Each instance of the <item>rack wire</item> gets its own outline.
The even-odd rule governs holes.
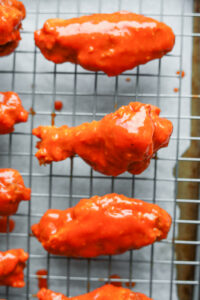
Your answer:
[[[193,240],[182,240],[178,238],[178,225],[185,224],[200,225],[199,219],[181,219],[179,215],[179,204],[190,203],[199,206],[200,199],[178,197],[178,184],[182,182],[199,184],[199,177],[189,178],[178,175],[180,162],[199,163],[200,157],[187,157],[181,156],[192,141],[200,141],[200,136],[190,136],[190,120],[200,120],[200,115],[190,115],[190,101],[199,101],[200,94],[192,94],[191,86],[192,52],[192,40],[200,37],[200,32],[192,32],[192,20],[200,17],[200,13],[193,12],[192,1],[118,0],[109,1],[99,0],[73,0],[67,1],[23,0],[28,12],[22,33],[22,40],[17,50],[11,56],[0,59],[0,90],[15,90],[20,96],[26,109],[32,108],[37,114],[29,116],[29,121],[25,124],[17,125],[14,133],[0,137],[0,167],[10,167],[18,169],[23,176],[26,184],[33,189],[30,203],[22,203],[16,215],[12,217],[16,222],[15,232],[0,235],[0,250],[23,247],[30,254],[26,270],[26,288],[17,290],[0,286],[0,298],[9,299],[33,299],[38,290],[36,271],[42,268],[48,269],[48,282],[50,288],[71,296],[87,292],[107,282],[116,280],[109,277],[116,273],[121,277],[120,281],[136,291],[142,292],[155,299],[172,300],[180,299],[177,294],[177,286],[193,286],[193,293],[188,300],[200,300],[200,257],[198,256],[200,244],[200,234]],[[57,98],[62,100],[64,105],[62,112],[56,112],[56,125],[75,125],[94,119],[98,119],[120,106],[136,99],[157,105],[162,108],[162,115],[172,120],[174,124],[174,130],[169,147],[160,151],[148,170],[138,176],[124,174],[116,178],[104,176],[92,170],[78,157],[41,168],[34,156],[36,138],[31,135],[32,129],[38,125],[51,123],[51,115],[54,110],[54,102]],[[122,9],[126,9],[154,17],[159,20],[171,24],[176,34],[176,48],[163,59],[151,62],[114,78],[108,78],[105,74],[89,72],[78,66],[69,64],[57,65],[47,62],[33,43],[33,31],[40,27],[47,18],[59,17],[66,18],[97,12],[113,12]],[[158,204],[171,213],[173,222],[171,231],[167,239],[137,251],[130,251],[122,255],[110,257],[101,257],[89,260],[58,257],[46,253],[30,232],[30,226],[38,220],[48,208],[66,208],[75,204],[82,198],[86,198],[96,194],[102,195],[111,192],[117,192]],[[184,245],[195,246],[197,255],[194,260],[177,260],[175,250],[176,245]],[[177,269],[179,265],[194,266],[194,278],[184,280],[177,278]],[[176,74],[176,70],[183,70],[187,67],[185,79]],[[173,87],[180,89],[174,94]],[[130,80],[126,81],[127,76]]]

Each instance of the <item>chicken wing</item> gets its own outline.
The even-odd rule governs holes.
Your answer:
[[[20,36],[21,22],[25,17],[26,13],[25,8],[22,2],[15,0],[0,0],[0,56],[4,56],[9,54],[13,52],[18,45],[19,42],[21,38]]]
[[[0,169],[0,215],[7,216],[15,214],[18,208],[20,201],[25,200],[30,200],[31,193],[31,189],[25,187],[24,182],[22,177],[18,171],[13,169]]]
[[[14,249],[4,252],[0,252],[0,285],[4,285],[13,287],[18,288],[23,288],[25,284],[23,271],[26,265],[25,262],[27,261],[28,257],[28,253],[27,253],[22,249]]]
[[[82,199],[76,206],[65,210],[49,209],[40,220],[38,224],[33,224],[32,229],[33,233],[47,251],[53,254],[74,257],[83,257],[88,258],[103,255],[109,255],[120,254],[131,249],[137,249],[151,244],[158,240],[166,238],[171,225],[171,218],[167,212],[155,204],[146,203],[141,200],[129,198],[123,195],[113,194],[109,194],[102,197],[94,196],[89,199]]]
[[[135,292],[134,292],[126,288],[120,287],[116,287],[110,284],[108,284],[96,289],[93,291],[83,295],[72,297],[67,297],[60,293],[56,293],[50,290],[44,288],[39,291],[37,295],[38,299],[41,300],[98,300],[129,300],[150,300],[152,299],[141,293]]]
[[[140,64],[143,64],[153,59],[160,58],[168,52],[172,50],[175,41],[175,37],[172,29],[168,26],[151,18],[125,11],[121,11],[110,14],[95,14],[88,16],[84,16],[67,20],[61,19],[50,19],[46,21],[42,29],[35,31],[35,43],[40,49],[42,53],[47,59],[57,63],[69,62],[79,64],[85,69],[93,71],[103,71],[109,76],[115,76],[125,71],[133,68]]]
[[[21,122],[26,122],[28,118],[28,113],[23,107],[21,101],[19,97],[16,93],[12,92],[0,92],[0,134],[6,134],[10,133],[14,131],[14,125]]]
[[[148,167],[150,160],[157,150],[168,145],[169,139],[172,132],[172,123],[168,120],[159,117],[160,109],[152,105],[133,102],[126,106],[123,106],[113,113],[106,115],[102,120],[89,123],[84,123],[78,126],[69,128],[68,126],[57,127],[53,126],[40,126],[33,130],[33,134],[42,140],[37,143],[38,153],[37,151],[36,156],[41,164],[51,163],[53,161],[60,161],[77,154],[81,157],[95,170],[106,175],[116,176],[126,171],[135,174],[139,174]]]

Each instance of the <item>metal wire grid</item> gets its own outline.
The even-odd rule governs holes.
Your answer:
[[[37,291],[36,278],[33,266],[43,265],[47,268],[50,287],[53,289],[54,281],[56,281],[54,289],[59,290],[68,295],[74,295],[80,293],[78,285],[82,293],[94,288],[104,282],[110,281],[109,276],[115,272],[120,275],[124,272],[123,268],[127,268],[127,273],[122,275],[122,282],[130,283],[135,282],[139,291],[144,292],[153,297],[156,290],[163,287],[168,289],[168,294],[163,296],[163,299],[176,299],[175,290],[177,284],[186,284],[198,286],[198,300],[200,296],[199,286],[200,278],[190,281],[175,280],[175,266],[179,264],[193,265],[200,269],[200,261],[176,261],[174,249],[175,244],[187,244],[196,245],[199,250],[200,240],[192,241],[187,241],[176,240],[176,224],[181,223],[200,224],[200,221],[188,220],[180,220],[177,216],[177,203],[200,203],[200,200],[184,199],[176,199],[176,190],[178,181],[199,182],[198,178],[178,178],[178,167],[174,178],[167,176],[160,178],[158,172],[158,163],[178,164],[180,160],[199,161],[199,158],[182,158],[180,152],[180,145],[182,141],[199,140],[200,137],[181,136],[181,120],[199,119],[199,116],[184,115],[181,111],[181,100],[190,101],[194,95],[182,93],[182,82],[181,77],[173,74],[162,74],[161,69],[162,60],[158,62],[157,70],[153,74],[141,71],[142,67],[137,67],[135,72],[127,72],[114,79],[114,92],[103,93],[99,91],[98,86],[103,73],[94,74],[93,88],[91,92],[78,92],[79,75],[85,76],[88,80],[88,86],[91,73],[75,66],[66,71],[55,65],[51,71],[38,71],[38,63],[37,59],[39,52],[36,48],[32,50],[19,48],[13,55],[12,71],[6,70],[0,71],[1,75],[11,74],[11,90],[17,90],[17,77],[21,74],[25,76],[32,75],[32,91],[20,90],[19,95],[25,98],[30,96],[28,104],[24,101],[24,106],[31,106],[36,112],[36,116],[30,116],[24,133],[24,125],[20,125],[17,130],[2,141],[8,146],[7,150],[0,149],[0,159],[7,167],[21,167],[23,176],[28,184],[32,189],[32,201],[27,204],[29,210],[23,209],[16,214],[16,223],[21,222],[25,230],[0,236],[1,246],[9,249],[14,245],[22,246],[30,255],[26,271],[26,286],[23,290],[0,289],[0,296],[9,299],[32,299],[32,295]],[[177,122],[175,133],[172,138],[176,144],[175,157],[158,154],[157,159],[152,163],[153,167],[150,173],[146,172],[139,176],[132,176],[128,174],[124,174],[118,178],[105,177],[84,166],[85,173],[77,166],[82,162],[76,157],[60,165],[52,164],[44,170],[36,166],[34,155],[35,140],[31,135],[31,130],[44,120],[50,121],[51,114],[54,109],[54,102],[57,97],[70,97],[72,105],[71,110],[57,113],[56,124],[59,117],[72,125],[82,122],[82,118],[89,119],[102,117],[107,112],[98,112],[98,98],[110,98],[112,102],[112,110],[121,105],[120,98],[127,102],[133,99],[150,99],[159,107],[166,98],[178,100],[178,109],[176,114],[165,114],[165,116]],[[131,251],[123,255],[114,257],[104,257],[87,260],[76,260],[57,257],[47,254],[30,234],[30,227],[43,213],[49,207],[56,207],[54,201],[62,208],[66,207],[66,198],[69,206],[73,205],[81,198],[91,196],[102,187],[100,182],[104,182],[102,186],[107,192],[117,192],[119,186],[125,186],[129,183],[127,191],[122,192],[132,197],[137,196],[137,186],[138,182],[152,187],[152,197],[145,194],[141,199],[157,203],[162,206],[164,204],[171,205],[173,209],[173,219],[172,236],[165,240],[145,249],[137,251]],[[186,1],[183,1],[181,14],[164,14],[164,1],[160,0],[160,12],[151,15],[157,17],[161,20],[168,15],[180,18],[181,30],[179,34],[180,40],[180,53],[166,55],[171,58],[179,59],[179,69],[182,70],[183,54],[183,39],[187,37],[199,37],[200,33],[184,33],[184,18],[200,17],[200,14],[186,13],[184,6]],[[24,30],[23,37],[28,35],[32,36],[33,31],[39,26],[39,18],[44,15],[63,16],[68,15],[68,11],[61,11],[63,1],[55,1],[54,11],[41,11],[41,4],[46,1],[34,0],[35,10],[29,11],[27,17],[34,16],[35,26],[29,30]],[[59,75],[67,74],[74,77],[73,90],[61,92],[57,90],[57,80]],[[161,85],[162,77],[166,80],[174,78],[179,80],[179,90],[178,97],[174,93],[168,94],[162,92]],[[28,54],[32,55],[33,70],[29,71],[17,70],[16,65],[19,54]],[[52,91],[37,91],[37,75],[53,75]],[[142,77],[157,78],[157,86],[154,92],[144,93],[139,91],[139,84]],[[128,76],[135,81],[135,90],[131,92],[119,92],[120,79]],[[169,183],[176,189],[174,195],[162,197],[157,196],[158,190],[158,184]],[[83,112],[78,110],[79,100],[85,97],[92,97],[92,110]],[[37,109],[38,96],[42,97],[47,95],[52,105],[51,109],[43,110]],[[157,254],[158,245],[171,247],[171,259],[160,258]],[[156,277],[157,265],[160,269],[164,266],[170,266],[170,276],[161,279]],[[16,139],[20,141],[27,138],[29,146],[27,151],[20,151],[16,146]],[[135,264],[142,265],[147,264],[148,268],[147,275],[142,278],[140,273],[134,274],[137,269]],[[54,186],[59,181],[68,181],[67,194],[63,188],[61,194]],[[43,210],[34,212],[33,207],[36,200],[47,202]],[[76,0],[76,15],[91,13],[81,11],[81,1]],[[138,1],[138,12],[145,14],[143,1]],[[45,186],[48,181],[46,190],[37,192],[37,186],[42,182]],[[95,7],[101,12],[103,0],[98,0]],[[115,9],[123,9],[123,2],[118,0]],[[78,193],[74,191],[74,186],[77,190],[77,183],[84,190]],[[83,186],[87,182],[89,189],[86,193]],[[60,271],[64,264],[66,269],[64,274]],[[31,2],[24,1],[25,5],[29,6]],[[53,271],[59,266],[57,274]],[[24,158],[24,170],[21,165]],[[65,199],[60,206],[59,201]],[[142,256],[137,254],[141,252],[145,254]],[[102,276],[101,265],[104,271]],[[76,172],[77,167],[81,173]],[[198,100],[200,95],[195,95]],[[80,180],[84,180],[82,185]],[[97,267],[93,267],[96,262]],[[64,173],[62,169],[64,165]]]

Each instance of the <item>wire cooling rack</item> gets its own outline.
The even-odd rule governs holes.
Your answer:
[[[199,254],[200,236],[197,231],[200,221],[193,217],[182,218],[181,205],[194,205],[197,211],[200,201],[197,197],[180,196],[181,184],[189,184],[198,189],[199,180],[198,176],[183,177],[180,172],[181,163],[190,163],[195,168],[200,160],[198,156],[183,155],[193,141],[199,143],[200,137],[190,134],[191,122],[200,118],[198,114],[191,114],[191,102],[200,100],[200,94],[193,94],[191,82],[192,76],[192,62],[193,40],[200,38],[200,31],[193,31],[193,21],[200,18],[200,12],[193,12],[193,1],[136,0],[84,1],[73,0],[64,1],[26,0],[27,16],[23,23],[22,40],[14,54],[0,59],[0,91],[12,90],[18,92],[26,109],[32,108],[37,114],[30,115],[28,123],[17,125],[14,134],[0,136],[0,167],[10,167],[18,169],[24,177],[26,185],[32,188],[31,202],[22,202],[16,215],[12,217],[16,223],[15,231],[9,234],[0,234],[0,251],[12,248],[23,248],[29,252],[30,257],[25,271],[26,285],[24,289],[15,289],[0,287],[0,298],[9,299],[33,299],[38,290],[36,271],[42,268],[48,269],[48,282],[51,289],[72,296],[84,293],[114,279],[109,279],[112,274],[120,275],[122,283],[155,299],[170,300],[200,299],[200,258]],[[63,124],[74,125],[100,118],[111,111],[136,99],[140,101],[157,105],[162,109],[162,115],[173,121],[174,130],[169,147],[158,152],[157,157],[143,174],[136,176],[124,174],[116,178],[107,177],[95,172],[78,157],[44,167],[40,167],[34,155],[36,138],[31,135],[31,130],[39,125],[50,124],[55,100],[62,100],[65,108],[60,112],[56,112],[55,124],[58,126]],[[173,223],[171,231],[167,239],[146,248],[111,257],[101,257],[89,260],[64,258],[47,254],[35,238],[30,235],[30,226],[38,221],[45,211],[50,207],[63,209],[76,204],[82,197],[89,197],[95,194],[102,195],[110,192],[116,192],[155,203],[166,209],[172,215]],[[45,19],[57,17],[68,18],[98,12],[111,12],[124,9],[144,14],[165,22],[173,27],[176,35],[175,49],[161,60],[156,60],[113,78],[108,78],[105,74],[89,72],[80,67],[69,64],[57,65],[46,61],[34,44],[33,37],[34,30],[41,27]],[[194,239],[181,239],[178,234],[183,224],[191,225],[196,234]],[[175,253],[177,245],[188,246],[195,256],[190,260],[182,251],[182,258]],[[188,271],[181,268],[183,276],[178,275],[178,266],[190,267],[190,276],[183,274]],[[184,70],[186,75],[183,79],[177,72]]]

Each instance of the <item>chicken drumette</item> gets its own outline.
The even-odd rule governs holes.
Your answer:
[[[28,118],[28,113],[23,107],[21,101],[19,97],[16,93],[12,92],[0,92],[0,134],[6,134],[10,133],[14,131],[14,125],[21,122],[26,122]]]
[[[72,297],[67,297],[60,293],[56,293],[50,290],[46,289],[41,289],[38,293],[37,295],[39,300],[114,300],[151,300],[150,298],[143,294],[142,293],[134,292],[126,288],[120,287],[116,287],[110,284],[107,284],[102,287],[98,288],[91,292],[83,295]]]
[[[126,106],[123,106],[115,112],[107,115],[102,120],[84,124],[74,127],[62,126],[58,128],[54,126],[40,126],[33,130],[33,134],[42,140],[36,144],[38,149],[36,156],[41,164],[50,163],[53,161],[60,161],[77,154],[81,157],[94,169],[106,175],[116,176],[126,171],[135,174],[139,174],[148,167],[150,160],[157,150],[168,145],[169,139],[172,132],[172,124],[169,120],[159,117],[160,109],[152,105],[133,102]]]
[[[36,44],[40,49],[42,53],[47,59],[57,63],[69,62],[79,64],[85,69],[93,71],[102,71],[111,76],[117,75],[140,64],[143,64],[153,59],[160,58],[165,54],[173,49],[175,37],[171,28],[163,23],[144,16],[125,11],[109,14],[96,14],[88,16],[84,16],[67,20],[59,19],[50,19],[46,21],[42,29],[35,32],[35,40]]]
[[[153,243],[158,240],[166,238],[171,224],[171,218],[167,212],[155,204],[146,203],[141,200],[129,198],[123,195],[113,194],[109,194],[102,197],[94,196],[89,199],[83,199],[74,207],[64,210],[52,209],[48,210],[41,219],[39,223],[32,226],[33,233],[42,244],[45,249],[52,254],[69,256],[70,257],[83,257],[88,258],[103,255],[109,255],[120,254],[130,249],[138,249]]]
[[[0,169],[0,215],[7,216],[15,214],[18,208],[20,201],[25,200],[30,200],[31,193],[31,189],[25,187],[24,182],[22,177],[18,171],[13,169]]]
[[[21,21],[25,18],[26,12],[25,13],[25,8],[22,2],[15,0],[0,0],[0,56],[4,56],[9,54],[13,52],[18,45],[19,42],[21,38],[20,35],[20,30],[22,26]]]
[[[14,249],[4,252],[0,252],[0,285],[4,285],[13,287],[18,288],[23,288],[25,284],[23,271],[26,265],[25,262],[27,261],[28,257],[28,253],[27,253],[22,249]]]

